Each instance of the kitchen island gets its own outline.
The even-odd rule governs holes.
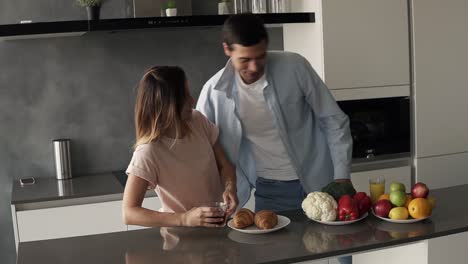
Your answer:
[[[292,222],[285,228],[273,233],[258,235],[250,235],[237,232],[228,227],[211,229],[203,228],[156,228],[96,235],[19,243],[18,264],[35,263],[152,263],[291,263],[316,260],[343,255],[364,256],[359,263],[365,263],[365,259],[371,257],[373,252],[391,250],[403,246],[417,246],[412,252],[416,256],[428,251],[427,242],[440,237],[458,234],[468,231],[468,204],[464,201],[468,190],[468,185],[439,189],[430,192],[437,200],[437,206],[430,218],[417,223],[407,224],[396,224],[383,221],[371,215],[362,221],[353,224],[341,226],[329,226],[316,223],[310,220],[300,211],[289,211],[280,213],[290,218]],[[420,256],[417,263],[423,263],[427,256]],[[385,263],[381,258],[377,263]]]

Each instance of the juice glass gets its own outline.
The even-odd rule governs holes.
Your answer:
[[[385,193],[385,179],[382,177],[376,177],[378,178],[373,178],[369,179],[370,196],[373,204],[377,201],[380,196],[381,195]]]

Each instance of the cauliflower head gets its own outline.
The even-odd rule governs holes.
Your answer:
[[[324,221],[335,221],[337,214],[337,203],[333,197],[327,193],[323,192],[310,192],[307,196],[302,203],[302,208],[305,213],[310,219]]]

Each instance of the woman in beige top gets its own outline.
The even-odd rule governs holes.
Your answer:
[[[235,169],[227,159],[218,140],[219,129],[200,113],[192,109],[194,105],[194,100],[190,93],[187,80],[184,71],[178,67],[163,66],[150,68],[141,79],[138,89],[135,110],[136,141],[134,154],[126,172],[128,176],[123,199],[123,217],[125,224],[154,227],[187,226],[196,226],[215,227],[224,225],[225,219],[234,212],[238,204],[236,192],[236,182]],[[163,207],[157,212],[141,207],[147,188],[155,189]],[[225,213],[214,207],[208,206],[214,202],[225,202],[228,206]]]

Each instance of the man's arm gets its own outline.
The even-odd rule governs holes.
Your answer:
[[[348,116],[342,112],[329,90],[321,79],[314,70],[310,64],[305,58],[301,57],[303,61],[301,67],[298,67],[298,76],[302,79],[301,84],[306,99],[320,123],[320,126],[327,139],[331,156],[334,166],[334,179],[350,179],[350,170],[352,155],[352,139],[350,131]]]
[[[223,200],[229,206],[226,213],[227,217],[234,213],[238,205],[237,189],[236,184],[236,175],[235,168],[228,160],[225,155],[222,147],[218,139],[213,146],[213,150],[215,155],[217,165],[221,179],[224,184]]]

